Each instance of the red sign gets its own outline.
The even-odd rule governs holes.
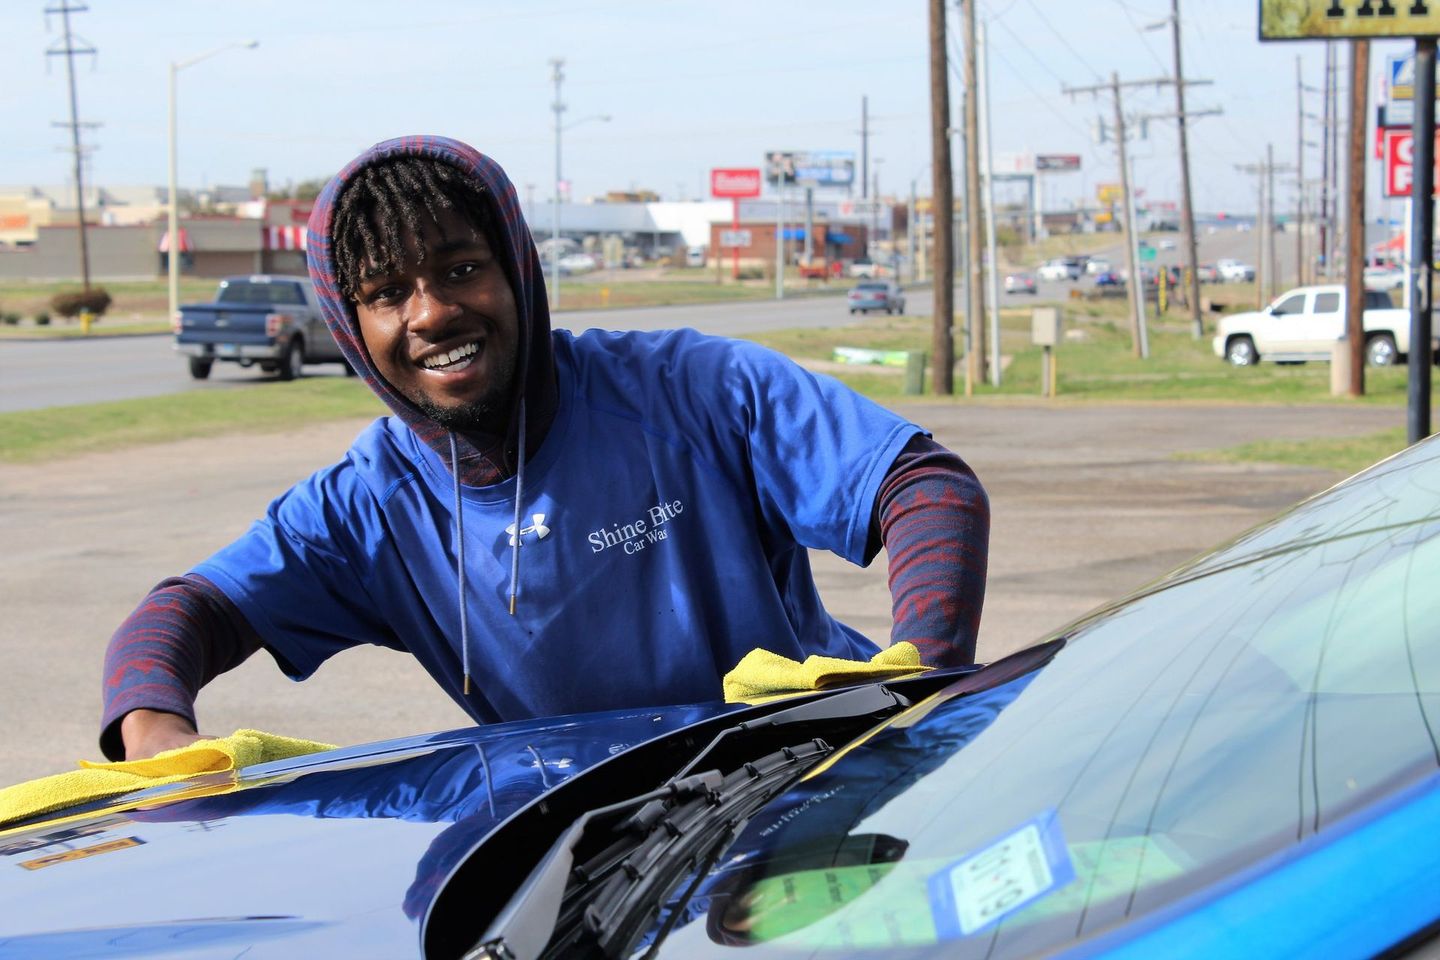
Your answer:
[[[761,172],[759,168],[716,168],[711,170],[711,192],[715,198],[751,198],[761,196]]]
[[[1385,165],[1384,192],[1385,197],[1407,197],[1411,195],[1413,176],[1413,134],[1410,128],[1385,128],[1383,132]],[[1440,161],[1440,132],[1437,130],[1435,160]],[[1436,182],[1440,184],[1440,162],[1437,162]]]

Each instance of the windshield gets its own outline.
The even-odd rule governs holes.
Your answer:
[[[1155,910],[1246,865],[1334,828],[1344,816],[1438,769],[1440,716],[1440,593],[1431,584],[1440,559],[1440,446],[1415,447],[1363,479],[1339,487],[1163,582],[1161,588],[1098,615],[1079,628],[1049,666],[986,693],[920,706],[797,785],[755,817],[701,886],[660,953],[678,957],[711,955],[742,943],[762,955],[789,956],[868,950],[998,958],[1047,953]]]
[[[294,282],[227,281],[221,284],[218,294],[218,302],[230,303],[303,305],[305,301],[299,284]]]

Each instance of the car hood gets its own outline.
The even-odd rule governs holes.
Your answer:
[[[736,708],[713,704],[615,712],[496,725],[371,744],[246,768],[237,780],[217,774],[48,815],[39,822],[0,831],[0,899],[5,905],[0,955],[55,958],[106,956],[418,956],[420,920],[442,878],[494,827],[545,791],[634,745]]]

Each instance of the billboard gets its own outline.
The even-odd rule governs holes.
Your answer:
[[[1035,169],[1040,172],[1076,171],[1081,169],[1081,155],[1036,155],[1035,160]]]
[[[853,184],[855,177],[855,157],[853,151],[768,151],[765,156],[765,173],[767,182],[773,185],[781,184],[790,185],[847,187]]]
[[[1261,0],[1259,23],[1260,40],[1367,38],[1403,38],[1440,35],[1440,4],[1405,0]]]
[[[1388,198],[1411,196],[1414,168],[1414,150],[1413,131],[1401,128],[1383,129],[1384,153],[1384,172],[1383,195]],[[1436,133],[1437,148],[1436,159],[1440,167],[1440,131]]]
[[[751,198],[761,196],[761,171],[757,168],[712,168],[710,173],[711,193],[715,198]]]

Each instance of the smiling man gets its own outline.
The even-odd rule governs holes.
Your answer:
[[[344,648],[371,643],[410,653],[476,722],[719,699],[723,675],[756,646],[798,660],[812,654],[868,660],[878,645],[826,613],[811,576],[807,548],[828,549],[861,565],[887,547],[894,617],[891,641],[913,643],[926,664],[951,665],[972,661],[984,590],[989,519],[986,495],[968,467],[914,424],[758,345],[679,330],[648,333],[552,331],[538,255],[508,179],[494,162],[466,145],[442,138],[414,137],[379,144],[347,166],[322,193],[310,222],[309,263],[326,319],[347,360],[393,412],[361,433],[345,458],[282,494],[246,534],[186,574],[160,583],[116,632],[106,654],[102,748],[111,758],[147,756],[197,739],[193,702],[201,686],[263,647],[297,681]]]

